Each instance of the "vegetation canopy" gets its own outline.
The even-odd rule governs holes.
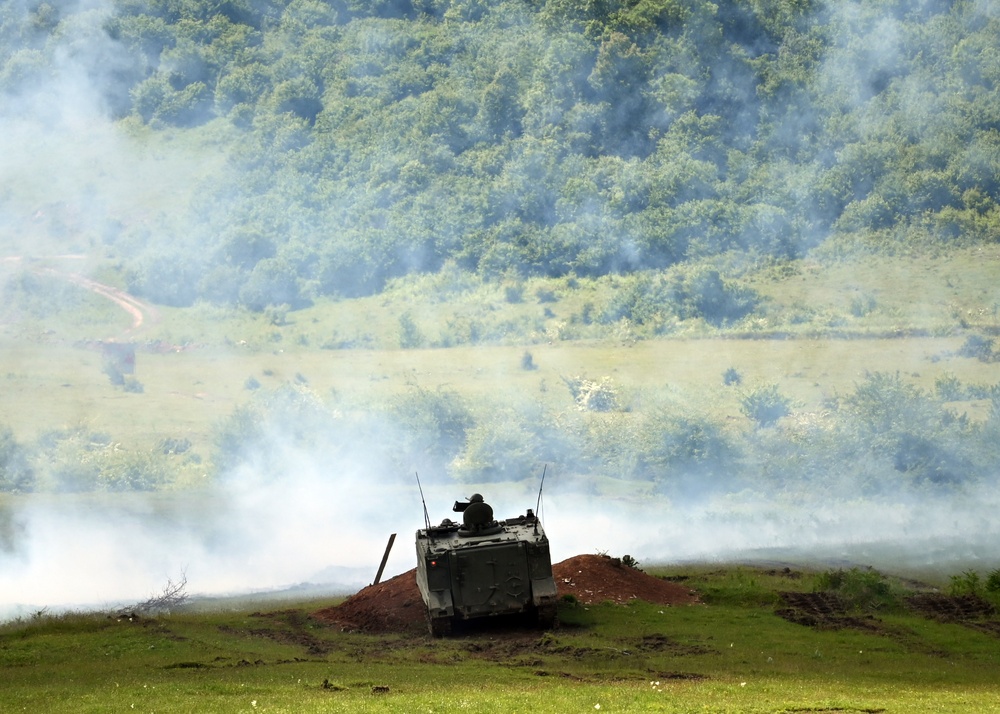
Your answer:
[[[304,0],[114,0],[99,12],[64,3],[3,3],[0,91],[13,98],[31,95],[65,59],[59,47],[88,42],[106,55],[91,88],[125,128],[154,137],[193,135],[211,124],[230,165],[203,178],[193,199],[159,216],[107,215],[95,231],[97,241],[118,259],[129,289],[159,303],[184,306],[199,300],[263,310],[271,304],[299,308],[320,296],[350,297],[378,292],[394,277],[456,266],[492,280],[507,276],[593,276],[663,268],[731,252],[788,260],[823,245],[823,251],[904,251],[915,246],[994,242],[1000,235],[1000,153],[997,38],[1000,20],[988,3],[911,0],[853,1],[557,0],[382,0],[375,2]],[[651,287],[658,300],[672,300],[681,320],[695,315],[720,324],[754,310],[753,297],[726,286],[726,275],[705,273]],[[650,320],[650,311],[632,301],[615,311]]]

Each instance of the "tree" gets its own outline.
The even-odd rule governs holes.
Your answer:
[[[257,263],[239,293],[240,302],[253,311],[260,312],[270,305],[278,305],[287,304],[294,308],[303,306],[304,302],[300,291],[298,274],[288,262],[279,258],[265,258]]]

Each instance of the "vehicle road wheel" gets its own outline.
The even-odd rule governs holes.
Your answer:
[[[452,628],[451,617],[435,618],[428,617],[428,621],[430,634],[434,637],[441,637],[450,635]]]
[[[537,623],[540,629],[553,629],[557,624],[557,606],[554,604],[537,607]]]

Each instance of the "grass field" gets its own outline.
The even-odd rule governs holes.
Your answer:
[[[0,268],[7,281],[29,281],[19,302],[9,304],[0,325],[0,420],[20,441],[32,441],[53,430],[95,432],[132,450],[147,450],[166,439],[187,439],[198,459],[210,460],[219,423],[253,398],[255,390],[291,384],[344,411],[388,403],[413,389],[449,389],[477,404],[535,404],[553,414],[575,408],[565,377],[610,378],[626,411],[638,413],[656,406],[700,414],[736,429],[747,423],[739,404],[745,389],[774,384],[799,416],[822,413],[828,400],[848,393],[870,372],[896,373],[924,390],[933,391],[938,380],[955,379],[965,384],[990,385],[1000,381],[996,363],[958,355],[969,336],[997,334],[1000,296],[994,283],[996,248],[959,250],[946,256],[876,257],[828,263],[801,261],[778,268],[768,265],[744,276],[765,299],[762,315],[719,330],[697,321],[669,335],[643,335],[637,325],[584,322],[585,305],[600,306],[624,279],[524,281],[514,302],[505,299],[503,286],[446,273],[397,281],[382,295],[354,300],[322,301],[300,311],[257,314],[203,305],[183,309],[146,306],[141,327],[120,305],[58,277],[82,271],[111,283],[117,278],[109,268],[84,268],[76,258],[4,262]],[[102,339],[136,344],[135,391],[111,384],[98,343]],[[951,404],[950,408],[973,419],[984,419],[990,406],[983,400]],[[407,315],[422,347],[400,348],[402,314]],[[725,386],[722,375],[731,369],[741,374],[742,389]],[[202,477],[195,466],[184,483]]]
[[[334,600],[283,603],[232,601],[190,605],[160,617],[107,614],[39,617],[0,628],[1,709],[5,711],[320,712],[649,712],[991,712],[1000,710],[1000,660],[994,616],[948,621],[930,618],[904,605],[906,595],[931,586],[889,578],[891,602],[875,609],[845,610],[843,621],[810,627],[779,617],[781,592],[813,592],[821,574],[795,569],[713,565],[652,572],[678,579],[702,594],[703,605],[668,607],[635,601],[628,605],[560,603],[560,627],[550,632],[487,627],[439,641],[417,633],[380,635],[344,632],[311,616]]]

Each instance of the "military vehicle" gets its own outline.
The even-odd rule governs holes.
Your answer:
[[[452,510],[463,514],[462,524],[445,518],[439,526],[430,526],[425,512],[427,527],[416,532],[417,571],[416,579],[425,606],[430,631],[435,637],[450,634],[454,623],[496,616],[522,613],[534,619],[542,627],[552,627],[556,618],[557,593],[552,571],[548,540],[535,513],[529,508],[524,515],[500,521],[494,519],[493,510],[478,493],[465,502],[456,502]]]

